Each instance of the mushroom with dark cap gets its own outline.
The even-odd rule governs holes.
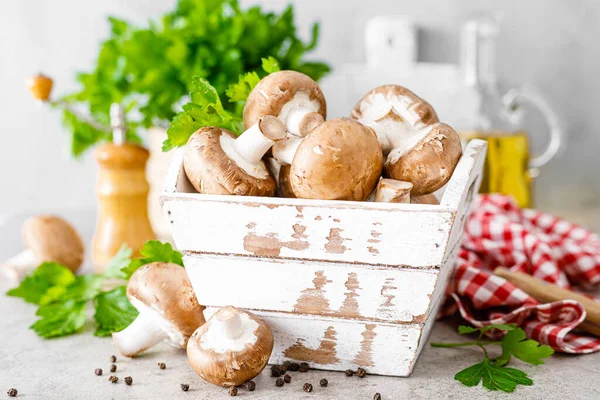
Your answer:
[[[263,320],[257,316],[249,312],[229,306],[220,309],[201,327],[191,336],[187,346],[188,361],[195,372],[205,380],[216,385],[228,387],[241,385],[257,376],[265,367],[270,357],[274,343],[272,332]]]
[[[75,272],[80,268],[84,258],[84,244],[79,234],[71,224],[60,217],[49,215],[33,216],[26,220],[22,227],[22,238],[27,249],[3,263],[2,268],[12,281],[19,281],[34,270],[41,262],[55,262],[64,266]]]
[[[253,125],[260,118],[266,115],[271,115],[279,118],[285,125],[288,132],[287,138],[275,144],[272,150],[274,158],[282,165],[291,164],[295,152],[303,138],[326,119],[326,104],[324,96],[318,84],[305,74],[294,71],[280,71],[268,75],[259,82],[249,95],[244,108],[243,115],[245,129]]]
[[[374,131],[357,121],[346,118],[340,118],[327,121],[320,125],[304,138],[295,155],[292,164],[290,174],[290,181],[293,192],[298,198],[317,199],[348,200],[362,201],[367,199],[375,188],[381,174],[383,163],[383,157],[381,148]]]
[[[185,348],[189,338],[195,330],[205,322],[203,314],[204,307],[199,305],[184,267],[172,263],[154,262],[139,268],[131,277],[127,286],[127,296],[131,303],[140,313],[135,320],[124,330],[112,334],[113,342],[115,346],[122,355],[132,357],[150,348],[164,340],[176,347]]]
[[[461,143],[458,134],[448,124],[440,123],[434,109],[425,101],[404,87],[396,85],[386,85],[374,89],[365,95],[357,104],[351,114],[353,118],[374,129],[387,157],[385,164],[385,172],[388,177],[398,180],[407,181],[413,184],[412,195],[417,196],[433,193],[448,182],[462,153]]]
[[[245,196],[274,196],[276,184],[262,158],[275,142],[285,138],[286,134],[285,127],[280,120],[272,116],[264,116],[238,137],[226,129],[214,127],[203,127],[192,135],[186,145],[183,164],[187,177],[196,190],[201,193],[208,194],[240,195]]]

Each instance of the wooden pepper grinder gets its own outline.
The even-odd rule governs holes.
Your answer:
[[[133,250],[133,256],[139,255],[139,251],[145,242],[155,238],[148,216],[148,201],[149,185],[146,179],[145,172],[146,163],[149,157],[149,151],[140,146],[126,142],[125,125],[123,109],[119,104],[112,104],[111,109],[111,126],[113,133],[113,142],[98,147],[95,151],[95,157],[99,165],[99,170],[96,190],[98,197],[98,218],[92,246],[92,258],[97,272],[102,273],[107,263],[117,252],[124,243]]]

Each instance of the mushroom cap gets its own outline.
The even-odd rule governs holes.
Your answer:
[[[176,264],[163,262],[153,262],[140,267],[131,277],[127,286],[127,296],[135,306],[138,301],[152,309],[173,327],[186,339],[200,326],[206,323],[203,314],[204,307],[199,305],[184,267]],[[181,345],[185,347],[185,340]]]
[[[346,118],[340,118],[327,121],[320,125],[304,138],[294,157],[290,173],[291,187],[298,198],[365,201],[375,188],[381,174],[383,163],[383,157],[382,150],[374,131],[357,121]]]
[[[434,205],[438,205],[441,203],[440,202],[434,194],[428,194],[423,196],[413,197],[411,196],[410,202],[414,204],[423,204]]]
[[[323,94],[317,83],[308,76],[302,73],[295,71],[284,70],[269,74],[258,83],[248,96],[243,112],[244,128],[247,129],[254,124],[262,117],[266,115],[271,115],[277,117],[280,115],[285,104],[292,100],[297,92],[304,92],[310,101],[317,100],[320,105],[318,112],[325,120],[326,116],[326,102]]]
[[[199,193],[210,194],[253,196],[274,196],[276,184],[265,163],[261,160],[257,167],[265,170],[262,177],[256,177],[245,171],[229,158],[222,148],[220,141],[221,135],[228,135],[235,139],[236,137],[233,133],[225,129],[214,127],[203,127],[194,133],[187,142],[184,155],[183,166],[189,181]]]
[[[84,258],[84,245],[80,236],[73,226],[65,220],[57,216],[47,215],[38,215],[30,218],[26,220],[22,227],[22,235],[25,245],[34,255],[38,260],[55,262],[64,266],[75,272],[80,268]]]
[[[407,151],[400,148],[391,151],[385,164],[385,171],[388,176],[394,179],[411,182],[414,186],[410,194],[417,197],[432,193],[446,184],[451,177],[462,154],[462,147],[460,139],[455,130],[445,123],[435,123],[427,134],[413,147]]]
[[[297,198],[293,191],[291,184],[290,177],[291,165],[284,165],[280,167],[279,176],[279,193],[281,197],[286,198]]]
[[[273,336],[271,330],[261,318],[245,310],[239,310],[232,307],[224,307],[218,311],[202,326],[195,331],[188,342],[187,349],[188,360],[193,370],[205,380],[216,385],[227,387],[240,385],[258,375],[268,363],[274,344]],[[237,343],[238,347],[234,349],[230,340],[225,339],[217,346],[210,341],[209,333],[214,324],[219,323],[218,319],[222,317],[228,317],[235,312],[240,313],[245,332]]]

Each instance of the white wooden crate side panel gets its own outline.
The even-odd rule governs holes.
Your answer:
[[[410,374],[415,358],[421,329],[419,325],[396,325],[359,322],[328,318],[318,318],[300,315],[293,315],[269,312],[256,312],[271,328],[274,335],[274,348],[269,363],[278,364],[286,360],[306,361],[312,368],[330,370],[341,370],[363,368],[369,373],[381,375],[406,376]],[[210,307],[205,310],[205,316],[210,317],[217,309]]]
[[[362,266],[350,264],[289,260],[274,260],[243,257],[228,257],[192,254],[185,256],[185,265],[200,304],[219,306],[233,305],[237,307],[258,310],[277,311],[394,323],[399,322],[424,322],[429,307],[439,269],[420,270],[397,268]]]
[[[278,205],[244,202],[172,200],[166,198],[163,206],[173,224],[174,240],[179,250],[206,253],[281,258],[292,258],[399,266],[408,265],[414,267],[439,267],[443,259],[444,245],[448,240],[453,214],[448,212],[406,211],[336,207],[333,201],[330,207]]]

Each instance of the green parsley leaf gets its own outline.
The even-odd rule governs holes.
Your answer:
[[[466,386],[472,387],[478,385],[483,379],[483,386],[490,390],[500,390],[506,392],[513,392],[518,385],[524,385],[529,386],[533,385],[533,381],[522,371],[517,369],[498,366],[494,364],[487,359],[477,364],[471,366],[457,373],[454,378]]]
[[[49,296],[59,297],[64,291],[63,289],[76,281],[75,275],[67,268],[59,264],[50,262],[44,262],[29,275],[23,279],[18,287],[12,289],[7,292],[7,296],[21,297],[27,302],[35,304],[39,304],[48,291],[56,293]]]
[[[510,361],[511,355],[527,363],[535,365],[539,365],[544,363],[543,358],[548,358],[555,352],[550,346],[544,345],[540,345],[536,340],[526,340],[526,334],[522,329],[518,328],[507,333],[504,337],[501,343],[502,349],[502,355],[495,361],[499,365],[505,365]]]
[[[478,332],[484,333],[490,330],[495,329],[509,331],[517,329],[517,324],[493,324],[478,328],[467,326],[459,326],[458,329],[459,334],[467,334],[471,333]]]
[[[102,293],[96,296],[94,300],[95,311],[94,318],[98,325],[95,335],[101,337],[108,336],[113,332],[117,332],[127,327],[138,315],[138,312],[130,303],[126,295],[126,285],[118,287],[111,291]]]
[[[263,58],[261,59],[262,63],[262,69],[268,74],[269,74],[280,71],[280,66],[278,61],[274,57],[270,56],[267,58]]]
[[[230,102],[245,102],[249,94],[252,90],[258,83],[260,80],[260,78],[256,72],[249,72],[239,77],[240,78],[238,82],[229,86],[226,92]]]
[[[125,279],[125,275],[122,271],[122,269],[128,266],[131,260],[132,250],[124,243],[117,252],[106,265],[104,275],[109,278]]]
[[[183,267],[183,263],[182,254],[178,251],[173,249],[170,243],[163,243],[157,240],[151,240],[146,242],[140,251],[141,257],[131,260],[128,266],[122,269],[122,271],[127,279],[129,279],[137,269],[144,265],[154,262],[167,262],[177,264]]]
[[[71,334],[81,329],[85,323],[86,318],[85,311],[86,301],[77,301],[72,299],[67,301],[41,306],[36,313],[36,315],[42,317],[30,327],[41,337],[48,338],[63,336]]]

